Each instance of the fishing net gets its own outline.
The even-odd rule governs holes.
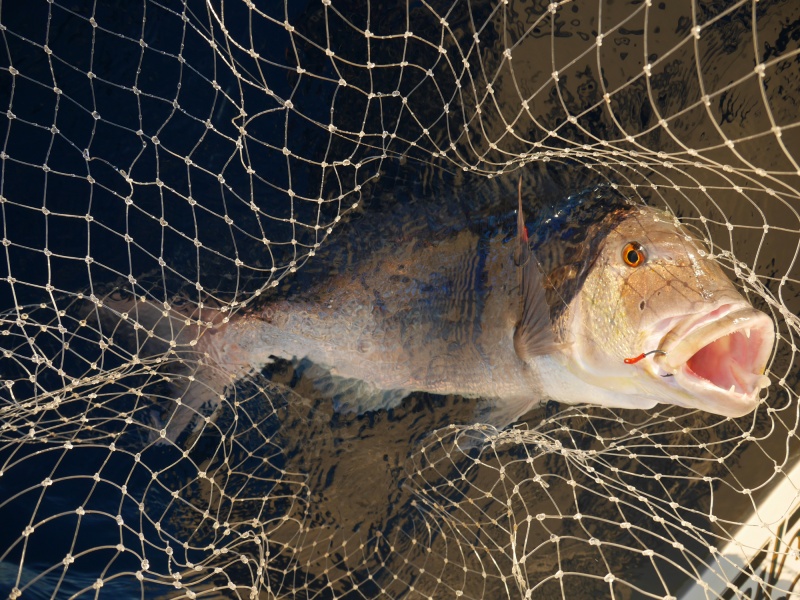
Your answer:
[[[0,350],[0,590],[10,597],[275,598],[784,598],[800,590],[797,346],[800,156],[800,11],[792,0],[571,2],[451,0],[421,2],[192,0],[7,0],[0,2],[0,207],[2,226]],[[661,405],[648,411],[542,406],[506,432],[468,423],[473,401],[415,393],[393,409],[355,415],[339,411],[300,370],[280,362],[227,388],[214,412],[198,408],[188,435],[173,440],[164,425],[172,407],[199,385],[194,375],[205,358],[195,347],[204,332],[278,290],[300,289],[331,268],[323,255],[337,246],[340,270],[374,246],[419,233],[419,221],[442,226],[514,212],[519,175],[527,194],[549,202],[601,183],[638,202],[666,209],[699,237],[754,305],[773,317],[779,339],[767,372],[773,383],[755,412],[737,420]],[[167,319],[178,308],[186,322]]]

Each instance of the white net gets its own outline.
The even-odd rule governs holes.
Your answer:
[[[686,1],[305,1],[0,0],[0,204],[2,227],[0,349],[0,590],[12,598],[76,597],[451,598],[784,598],[800,592],[797,350],[800,231],[800,9],[793,0]],[[298,294],[331,270],[345,271],[376,246],[513,213],[519,174],[530,194],[548,203],[603,182],[638,202],[668,209],[701,239],[754,305],[774,317],[779,341],[767,371],[773,384],[755,412],[737,420],[661,405],[649,411],[547,406],[531,412],[522,424],[484,439],[468,424],[476,403],[461,398],[413,394],[395,408],[358,415],[343,413],[301,371],[281,362],[226,389],[217,412],[205,411],[190,437],[174,441],[163,422],[192,387],[203,356],[193,348],[206,330],[273,293]],[[149,313],[190,306],[183,328]],[[105,305],[130,300],[131,311],[108,320]]]

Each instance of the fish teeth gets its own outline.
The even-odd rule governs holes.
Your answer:
[[[750,328],[746,328],[744,329],[746,337],[749,339],[751,335],[751,330]]]
[[[733,393],[734,392],[736,387],[735,384],[733,384],[730,386],[729,393]]]

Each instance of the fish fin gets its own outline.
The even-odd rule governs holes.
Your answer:
[[[200,418],[214,419],[225,392],[233,380],[230,373],[205,355],[204,331],[214,326],[222,318],[221,313],[211,310],[201,312],[193,303],[174,304],[167,309],[151,301],[116,292],[105,297],[96,315],[100,327],[114,335],[116,340],[138,361],[145,359],[149,363],[156,361],[162,365],[158,368],[169,388],[169,405],[161,407],[166,415],[161,419],[153,416],[152,411],[144,423],[152,429],[150,440],[158,444],[177,441],[184,431],[193,432],[200,424]]]
[[[517,246],[515,250],[515,263],[518,269],[520,300],[520,316],[514,332],[514,349],[521,360],[526,361],[532,357],[552,353],[560,347],[555,341],[550,319],[550,313],[541,273],[530,249],[522,208],[521,181],[520,177],[517,219]]]
[[[542,404],[544,400],[536,398],[532,395],[509,398],[505,398],[501,400],[484,400],[480,402],[476,410],[475,417],[475,423],[490,425],[499,430],[503,430],[533,409]]]
[[[459,437],[458,446],[462,452],[468,453],[474,448],[482,449],[487,441],[494,438],[510,425],[535,408],[541,407],[544,401],[530,396],[499,399],[484,399],[479,402],[475,410],[473,421]]]
[[[336,413],[360,415],[370,411],[390,409],[398,406],[405,397],[409,395],[410,390],[398,389],[383,390],[360,379],[346,378],[332,374],[329,369],[303,358],[297,365],[297,369],[300,374],[311,382],[315,389],[324,397],[332,400]]]

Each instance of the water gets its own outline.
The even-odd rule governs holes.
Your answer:
[[[742,83],[697,108],[701,96],[753,71],[751,6],[725,14],[723,3],[699,6],[701,22],[714,21],[697,48],[685,43],[692,3],[658,3],[646,19],[638,3],[575,3],[561,9],[555,22],[533,23],[547,6],[512,6],[506,14],[487,3],[458,3],[448,12],[447,51],[467,53],[468,80],[480,94],[458,91],[450,64],[418,39],[369,43],[351,24],[379,35],[408,30],[437,42],[441,26],[421,3],[404,9],[360,3],[336,15],[313,3],[292,3],[272,16],[295,24],[313,42],[294,44],[285,29],[226,2],[225,26],[234,40],[253,38],[265,66],[260,72],[243,48],[214,53],[207,40],[215,22],[203,3],[188,3],[194,27],[185,28],[180,3],[126,5],[77,3],[2,6],[1,21],[11,31],[41,43],[49,18],[53,66],[29,42],[7,34],[7,48],[23,78],[0,72],[0,98],[13,98],[14,121],[7,120],[3,182],[5,235],[12,241],[3,269],[22,283],[2,286],[2,309],[45,301],[34,320],[50,322],[60,306],[79,314],[76,292],[101,294],[117,283],[161,301],[177,295],[242,300],[298,263],[338,215],[359,204],[309,264],[279,282],[279,293],[293,293],[400,236],[433,236],[464,228],[500,227],[514,215],[518,154],[533,159],[523,171],[530,206],[557,207],[569,194],[608,180],[654,204],[670,208],[760,274],[776,275],[765,283],[795,315],[799,309],[793,255],[799,223],[791,203],[776,202],[741,174],[690,166],[669,170],[663,162],[699,147],[709,162],[732,160],[724,141],[796,122],[792,93],[773,93],[766,111],[759,86]],[[137,372],[87,388],[38,425],[60,442],[20,443],[7,434],[0,449],[0,591],[22,586],[33,597],[88,595],[101,577],[100,596],[170,596],[173,572],[211,597],[250,593],[227,585],[256,581],[276,594],[323,598],[402,597],[511,597],[519,590],[510,548],[529,553],[521,576],[539,597],[580,598],[609,595],[609,571],[627,582],[612,585],[616,598],[665,593],[657,572],[676,589],[706,557],[706,540],[721,533],[702,516],[712,510],[723,521],[742,522],[751,500],[740,488],[758,488],[776,456],[796,454],[795,441],[761,411],[752,431],[761,445],[742,447],[739,424],[670,409],[659,414],[541,407],[526,417],[536,441],[479,449],[463,441],[485,435],[448,427],[472,419],[475,401],[413,393],[398,408],[361,415],[338,414],[307,378],[281,363],[234,390],[219,417],[186,454],[174,447],[148,445],[147,436],[171,392],[162,377]],[[786,132],[784,154],[772,135],[737,142],[737,167],[762,166],[788,175],[773,177],[772,186],[789,185],[797,137]],[[757,6],[764,61],[795,46],[796,12],[788,2],[761,2]],[[367,47],[378,65],[401,59],[430,68],[433,78],[420,69],[331,68],[324,42],[344,59],[362,62]],[[666,157],[648,156],[646,163],[580,149],[599,140],[617,140],[624,151],[662,150]],[[95,344],[74,338],[62,358],[68,373],[92,372],[80,356],[100,356]],[[796,89],[798,69],[790,66],[770,73],[770,88]],[[796,377],[792,351],[784,345],[773,366]],[[350,133],[341,137],[321,136],[312,119]],[[3,365],[5,379],[26,377],[22,362]],[[470,49],[471,22],[480,24],[481,55]],[[101,27],[94,37],[85,17],[77,18],[63,8],[95,17]],[[125,360],[105,352],[103,367],[110,372]],[[599,30],[607,31],[600,56],[590,49]],[[349,157],[334,171],[319,166],[330,157]],[[554,579],[556,568],[595,576]],[[44,372],[38,378],[45,390],[63,384]],[[237,126],[247,126],[246,147],[236,147]],[[378,104],[355,89],[388,93]],[[31,521],[41,523],[23,544],[21,531]],[[559,82],[552,80],[551,46],[558,58]],[[51,68],[67,99],[53,95]],[[501,63],[504,47],[515,47],[511,65]],[[646,61],[657,64],[650,79],[640,76]],[[533,96],[529,111],[519,114],[520,98]],[[315,77],[298,77],[294,63],[300,62]],[[58,336],[39,344],[57,354]],[[754,202],[743,202],[737,184],[749,189]],[[297,110],[285,113],[279,100],[290,98]],[[790,395],[777,391],[774,406],[790,402]],[[341,90],[334,82],[341,74],[353,85]],[[28,346],[21,338],[11,346],[22,355]],[[614,92],[610,110],[601,102],[605,92]],[[238,78],[224,59],[236,58]],[[785,226],[756,234],[763,224]],[[75,428],[84,411],[91,423]],[[391,90],[410,99],[406,109]],[[715,193],[699,193],[699,181]]]

